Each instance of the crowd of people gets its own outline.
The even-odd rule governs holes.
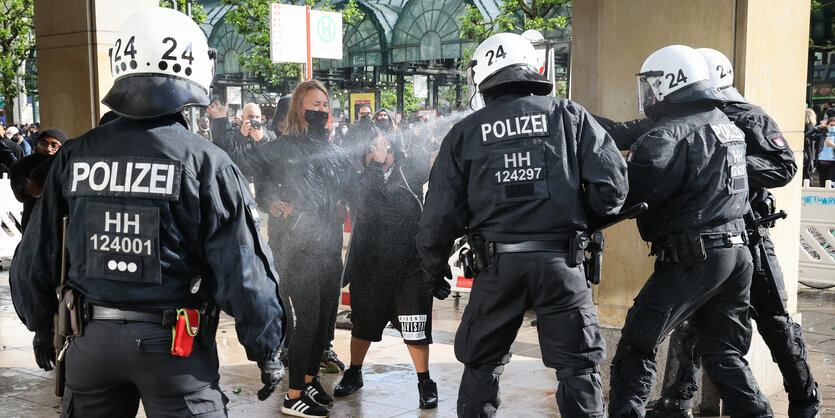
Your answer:
[[[336,397],[348,396],[363,388],[363,363],[372,343],[380,341],[388,323],[401,334],[415,369],[419,408],[430,409],[438,406],[438,388],[429,371],[433,300],[449,297],[451,273],[448,262],[455,240],[467,236],[474,285],[455,339],[455,355],[465,365],[456,403],[459,417],[492,417],[500,406],[499,381],[526,310],[536,311],[543,363],[556,371],[556,403],[565,417],[690,417],[698,370],[703,365],[732,417],[771,417],[771,409],[743,357],[750,347],[752,315],[785,379],[790,417],[815,417],[822,402],[807,362],[803,334],[786,311],[781,272],[762,219],[774,212],[769,189],[786,185],[797,171],[792,152],[774,120],[735,91],[730,61],[718,51],[672,44],[649,55],[638,74],[638,103],[647,118],[621,123],[591,114],[578,103],[550,96],[554,84],[539,73],[533,45],[519,34],[493,34],[476,48],[468,71],[471,112],[399,125],[391,111],[360,105],[355,123],[333,120],[328,90],[317,80],[306,80],[277,102],[273,120],[265,120],[257,103],[244,104],[239,120],[231,123],[227,105],[209,100],[214,56],[201,29],[182,13],[160,7],[133,15],[116,36],[116,43],[129,41],[139,63],[171,53],[167,40],[189,47],[185,77],[177,66],[119,66],[113,58],[114,85],[102,101],[114,111],[112,119],[70,141],[58,128],[45,129],[36,138],[34,154],[12,165],[14,193],[25,203],[27,226],[10,271],[11,294],[18,316],[35,335],[33,345],[38,365],[45,370],[57,369],[63,416],[135,416],[141,398],[147,415],[225,416],[227,399],[220,389],[215,333],[220,310],[234,317],[239,341],[261,372],[260,401],[268,398],[289,373],[281,412],[298,417],[327,417]],[[638,218],[638,230],[656,258],[655,268],[630,308],[611,367],[609,405],[605,406],[600,365],[607,353],[592,295],[593,278],[586,257],[595,225],[604,225],[632,205],[650,208]],[[352,297],[350,361],[337,385],[330,391],[319,378],[323,361],[339,362],[331,348],[341,287],[349,283]],[[648,406],[658,346],[673,329],[683,354],[679,385]],[[194,105],[208,108],[191,133],[182,110]],[[354,226],[343,263],[343,225],[349,215]],[[820,170],[834,170],[835,155],[820,153]],[[262,214],[269,215],[268,241],[259,236]]]
[[[811,180],[814,186],[814,180],[817,176],[819,186],[823,188],[828,180],[835,186],[835,110],[829,102],[821,106],[819,113],[807,108],[805,111],[804,160],[803,178]]]

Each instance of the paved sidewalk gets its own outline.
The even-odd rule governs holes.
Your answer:
[[[453,298],[436,303],[433,315],[433,335],[435,342],[431,347],[430,372],[438,384],[440,403],[436,410],[423,411],[418,408],[417,381],[406,348],[394,330],[387,330],[381,342],[372,344],[364,369],[364,387],[354,395],[337,399],[331,417],[455,417],[455,400],[463,366],[455,360],[452,344],[454,333],[467,300],[463,296],[458,307]],[[19,322],[10,300],[7,270],[0,273],[0,414],[4,417],[53,417],[60,413],[59,399],[54,396],[52,374],[42,371],[36,367],[31,348],[32,334]],[[530,317],[525,320],[513,347],[514,356],[502,377],[501,390],[503,402],[498,415],[508,417],[551,417],[559,415],[554,398],[556,380],[553,372],[541,364],[536,329],[529,326]],[[286,390],[286,380],[267,402],[259,402],[255,395],[261,386],[257,365],[246,360],[243,349],[238,342],[231,318],[225,317],[221,322],[217,336],[221,367],[221,387],[230,399],[229,408],[230,416],[263,417],[280,415],[280,402]],[[806,290],[799,292],[799,305],[803,315],[803,330],[809,344],[809,359],[824,398],[824,409],[820,417],[835,417],[835,291]],[[337,329],[334,349],[347,364],[350,332]],[[771,396],[772,406],[778,417],[786,417],[787,397],[782,393]],[[322,374],[323,386],[329,390],[338,382],[340,374]]]

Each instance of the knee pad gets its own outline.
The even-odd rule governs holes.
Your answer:
[[[788,315],[771,315],[769,316],[763,316],[757,319],[758,330],[771,352],[772,358],[775,363],[789,362],[794,360],[794,358],[801,358],[805,360],[807,356],[805,340],[803,339],[801,326],[793,321]]]
[[[626,322],[622,330],[622,336],[621,343],[627,343],[633,350],[651,358],[654,358],[658,344],[662,341],[665,336],[664,330],[669,318],[670,310],[662,310],[652,306],[636,305],[630,309],[626,319]]]

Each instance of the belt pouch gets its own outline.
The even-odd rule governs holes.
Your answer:
[[[567,263],[569,267],[575,267],[584,262],[586,250],[589,244],[589,236],[585,232],[579,231],[575,231],[571,236],[569,243]]]
[[[83,303],[83,295],[68,286],[64,285],[59,287],[58,292],[59,297],[58,316],[58,334],[65,337],[79,337],[83,335],[84,326],[84,322],[81,316]]]
[[[195,336],[198,334],[199,326],[199,312],[195,309],[177,309],[177,319],[175,324],[172,328],[172,346],[171,351],[173,355],[177,356],[186,357],[190,356],[192,349]]]

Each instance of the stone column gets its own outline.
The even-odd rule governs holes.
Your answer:
[[[35,0],[36,45],[37,52],[40,116],[42,127],[57,127],[65,131],[71,138],[79,135],[96,126],[101,115],[108,110],[100,101],[108,91],[113,81],[110,70],[108,52],[120,27],[128,17],[141,10],[158,6],[158,0],[133,0],[128,2],[115,0],[81,0],[68,2],[60,0]]]
[[[801,0],[694,0],[686,2],[672,2],[661,0],[586,0],[573,2],[572,99],[585,106],[590,112],[623,121],[637,118],[635,76],[646,57],[659,48],[673,44],[715,48],[725,54],[735,63],[737,88],[752,102],[759,105],[778,122],[796,155],[799,166],[802,162],[804,98],[808,47],[809,3]],[[594,290],[602,324],[608,328],[610,360],[627,312],[633,299],[651,273],[653,259],[647,257],[650,248],[639,237],[635,224],[631,222],[608,229],[602,283]],[[772,234],[790,295],[789,309],[796,311],[796,300],[801,177],[797,175],[791,185],[774,190],[780,208],[789,212],[789,218],[779,222]],[[756,333],[747,358],[763,391],[772,394],[782,390],[782,379],[763,342]],[[659,356],[659,382],[663,379],[664,351],[663,346]]]

